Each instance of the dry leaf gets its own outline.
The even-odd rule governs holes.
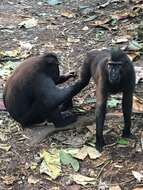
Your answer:
[[[74,181],[78,184],[85,186],[85,185],[89,184],[96,185],[96,179],[94,178],[89,177],[78,174],[74,174],[76,175],[71,175],[71,177],[73,180]]]
[[[13,176],[5,176],[0,178],[2,178],[3,179],[3,183],[7,185],[11,185],[15,182],[16,178]]]
[[[133,112],[138,113],[142,113],[143,111],[143,99],[139,97],[133,96]]]
[[[109,190],[121,190],[121,188],[117,185],[109,187]]]
[[[37,25],[38,23],[38,21],[34,18],[30,18],[32,19],[27,19],[23,21],[20,23],[19,24],[20,27],[29,28],[31,28]]]
[[[32,169],[30,170],[35,170],[37,168],[38,164],[36,162],[32,162],[30,168]]]
[[[71,12],[65,12],[61,13],[61,16],[68,18],[72,18],[75,17],[75,14]]]
[[[101,153],[93,147],[87,146],[85,145],[84,147],[80,149],[80,151],[74,156],[79,159],[84,160],[87,155],[89,155],[90,159],[96,159],[100,157],[101,155]]]
[[[102,20],[98,20],[90,24],[90,26],[96,26],[94,27],[101,26],[102,26],[110,21],[110,19],[106,19]]]
[[[137,67],[136,65],[135,69],[136,77],[136,83],[137,85],[139,81],[142,80],[143,80],[143,67]]]
[[[35,184],[39,182],[41,180],[39,179],[38,179],[35,177],[31,175],[31,176],[28,177],[28,183],[31,184]]]
[[[132,171],[133,176],[140,182],[143,180],[143,174],[140,173],[136,171]]]
[[[44,150],[43,150],[41,154],[40,155],[43,159],[43,160],[40,167],[40,173],[44,173],[48,175],[53,179],[56,179],[61,173],[61,166],[59,152],[58,150],[53,151],[53,153],[50,153]]]
[[[138,52],[130,52],[127,54],[130,60],[133,61],[134,61],[140,58],[140,53]],[[136,80],[137,80],[137,79],[136,78]]]
[[[91,125],[86,126],[86,127],[92,134],[96,134],[96,129],[95,124]]]
[[[75,38],[71,37],[68,37],[67,40],[67,42],[72,43],[76,43],[80,42],[80,39]]]
[[[89,27],[87,26],[85,26],[81,29],[84,31],[90,30],[89,29]]]
[[[0,144],[0,149],[7,151],[9,151],[11,147],[11,145],[5,144]]]
[[[112,43],[116,43],[117,44],[121,43],[128,42],[128,40],[132,37],[130,36],[126,35],[128,36],[121,36],[117,38],[113,39],[112,38]]]

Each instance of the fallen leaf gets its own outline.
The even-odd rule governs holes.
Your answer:
[[[96,99],[94,98],[86,98],[85,100],[84,98],[84,103],[88,104],[92,103],[90,104],[95,103],[96,103]]]
[[[39,179],[38,179],[35,177],[31,175],[31,176],[28,177],[28,183],[31,184],[35,184],[39,182],[41,180]]]
[[[140,182],[143,180],[143,174],[140,173],[136,171],[132,171],[133,176]]]
[[[120,186],[116,185],[109,187],[109,190],[121,190]]]
[[[17,179],[13,176],[3,176],[5,177],[1,176],[2,179],[4,184],[8,185],[12,185],[15,181]]]
[[[7,144],[0,144],[0,149],[5,150],[7,152],[11,149],[11,145]]]
[[[128,45],[128,49],[134,51],[138,51],[142,49],[143,48],[143,44],[141,44],[138,42],[134,40],[130,41]]]
[[[135,66],[136,80],[136,84],[137,84],[141,81],[143,81],[143,67]]]
[[[4,64],[6,65],[3,65],[0,69],[0,75],[3,79],[4,78],[10,75],[12,71],[16,68],[17,65],[11,61],[9,61]]]
[[[117,44],[121,43],[128,42],[128,40],[132,37],[128,36],[121,36],[119,37],[114,39],[114,41],[112,38],[112,43],[116,43]]]
[[[127,19],[130,17],[135,17],[135,15],[131,15],[130,12],[127,12],[123,11],[125,12],[115,13],[116,14],[112,15],[112,18],[119,20],[117,21]]]
[[[53,179],[56,179],[59,175],[60,177],[61,171],[61,166],[60,162],[59,151],[55,150],[53,153],[53,154],[48,152],[44,150],[43,150],[41,154],[40,152],[40,157],[44,159],[43,160],[40,167],[40,173],[44,173],[48,175]]]
[[[4,132],[0,131],[0,140],[4,142],[8,140],[8,138]]]
[[[130,60],[133,61],[134,61],[140,58],[140,53],[138,52],[130,52],[127,54]],[[137,79],[136,78],[136,80],[137,80]]]
[[[19,55],[20,53],[20,49],[16,49],[14,50],[4,51],[0,51],[0,57],[15,57]]]
[[[135,96],[133,96],[133,112],[136,113],[142,113],[143,111],[143,99],[139,97]]]
[[[86,126],[86,127],[92,134],[96,134],[96,128],[95,124],[91,125]]]
[[[20,48],[25,50],[30,51],[32,49],[33,45],[32,44],[28,42],[20,41],[19,44],[20,44]]]
[[[68,18],[72,18],[75,17],[75,14],[71,12],[63,12],[62,11],[61,16]]]
[[[37,168],[38,164],[36,162],[32,162],[30,168],[32,169],[30,170],[35,170]]]
[[[82,146],[84,147],[80,149],[79,152],[75,155],[73,156],[79,159],[84,160],[88,154],[91,160],[92,159],[96,159],[100,157],[101,155],[101,153],[93,147],[88,146],[84,145],[86,146]]]
[[[89,14],[92,14],[94,12],[94,8],[93,7],[85,6],[79,6],[79,10],[81,15],[86,16]]]
[[[75,171],[78,171],[79,169],[79,162],[68,153],[64,152],[65,151],[60,151],[60,159],[62,164],[67,165],[71,165]]]
[[[20,28],[24,27],[24,28],[28,29],[29,28],[35,27],[38,23],[38,21],[34,18],[30,18],[32,19],[27,19],[25,20],[20,23],[19,24]]]
[[[107,101],[107,105],[109,108],[113,108],[117,106],[120,102],[120,101],[114,98],[112,98],[112,99]]]
[[[97,17],[97,15],[90,15],[92,16],[87,16],[89,17],[83,20],[86,22],[88,22],[96,19]]]
[[[107,184],[107,182],[105,182],[100,179],[99,181],[98,188],[100,190],[107,190],[105,189],[109,188]]]
[[[47,3],[50,5],[54,5],[52,6],[57,5],[62,3],[62,0],[47,0]]]
[[[72,137],[67,138],[69,139],[64,140],[63,144],[68,144],[75,148],[78,147],[82,147],[83,143],[84,145],[86,141],[87,140],[81,137],[76,136],[74,137],[70,136]],[[57,137],[57,139],[58,139],[58,138]]]
[[[108,1],[104,3],[99,5],[98,8],[104,8],[110,4],[111,2],[111,0],[108,0]]]
[[[95,185],[96,185],[97,182],[95,178],[93,178],[81,175],[82,174],[74,174],[76,175],[71,175],[71,179],[72,178],[75,183],[76,181],[76,183],[84,186],[88,184]]]
[[[80,39],[79,39],[72,37],[68,37],[67,40],[67,42],[72,43],[76,43],[80,42]]]
[[[109,17],[108,19],[100,20],[95,21],[90,24],[90,26],[95,26],[93,27],[102,26],[104,25],[110,21]]]
[[[122,138],[121,137],[118,141],[117,139],[117,144],[124,145],[128,145],[129,143],[129,141]]]
[[[81,29],[84,31],[90,30],[89,29],[89,27],[87,26],[85,26]]]

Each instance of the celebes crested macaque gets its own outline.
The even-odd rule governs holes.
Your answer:
[[[17,122],[21,123],[23,127],[31,127],[32,125],[41,123],[46,120],[54,123],[55,127],[63,127],[77,120],[76,119],[75,115],[71,114],[67,115],[66,113],[61,113],[59,106],[62,105],[67,98],[71,96],[72,86],[64,88],[59,88],[55,85],[64,82],[75,75],[72,72],[66,75],[60,76],[59,71],[59,63],[58,59],[56,55],[52,53],[48,53],[43,55],[29,58],[22,63],[20,65],[9,78],[6,84],[3,96],[5,106],[7,110],[10,114]]]
[[[81,91],[89,83],[91,76],[92,76],[96,84],[96,147],[100,152],[105,144],[103,134],[104,121],[105,119],[107,99],[110,94],[114,94],[119,92],[123,92],[122,105],[123,112],[124,118],[124,122],[123,137],[130,137],[131,133],[130,130],[131,124],[132,102],[133,95],[135,84],[135,73],[134,68],[132,63],[129,59],[125,52],[123,52],[119,47],[115,47],[110,50],[107,49],[103,50],[93,50],[88,53],[82,67],[80,80],[75,83],[73,93],[71,98]],[[69,102],[68,98],[63,106],[67,107]]]

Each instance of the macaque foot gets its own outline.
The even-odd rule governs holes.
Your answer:
[[[103,148],[106,144],[103,138],[102,140],[98,141],[96,141],[96,149],[100,152],[102,152]]]
[[[127,132],[127,134],[123,132],[122,137],[125,138],[135,139],[136,138],[135,135],[133,135],[130,131],[129,135]]]
[[[62,115],[63,120],[59,122],[55,123],[55,127],[59,128],[60,127],[65,127],[70,124],[72,124],[72,123],[77,121],[77,116],[74,114],[67,112],[63,112]]]
[[[70,101],[63,103],[60,107],[60,111],[65,112],[63,111],[70,110],[74,107],[73,106],[72,100],[68,100]]]
[[[127,138],[132,138],[133,136],[131,132],[130,133],[130,129],[126,128],[128,129],[123,129],[122,137]]]

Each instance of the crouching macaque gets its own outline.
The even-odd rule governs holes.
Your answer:
[[[12,117],[24,127],[29,127],[35,124],[41,123],[46,120],[54,123],[55,127],[63,127],[67,125],[76,121],[75,115],[69,114],[61,113],[59,106],[69,97],[71,97],[71,93],[73,88],[71,86],[64,88],[59,88],[55,85],[64,82],[75,75],[72,72],[66,75],[60,76],[59,71],[59,62],[56,55],[52,53],[48,53],[40,56],[29,58],[22,63],[20,65],[14,72],[10,77],[7,82],[5,87],[3,96],[5,107]]]
[[[107,99],[110,94],[114,94],[119,92],[123,92],[122,105],[123,112],[124,118],[124,122],[123,137],[130,137],[131,133],[130,130],[131,124],[132,102],[133,95],[135,84],[135,73],[134,68],[132,63],[129,59],[125,52],[123,52],[120,48],[116,47],[109,50],[93,50],[88,53],[83,65],[82,68],[80,80],[75,83],[73,93],[72,95],[74,96],[82,90],[88,84],[91,77],[92,76],[96,84],[96,147],[100,152],[105,144],[103,134],[104,121],[105,119]],[[67,107],[69,101],[68,98],[63,106]]]

